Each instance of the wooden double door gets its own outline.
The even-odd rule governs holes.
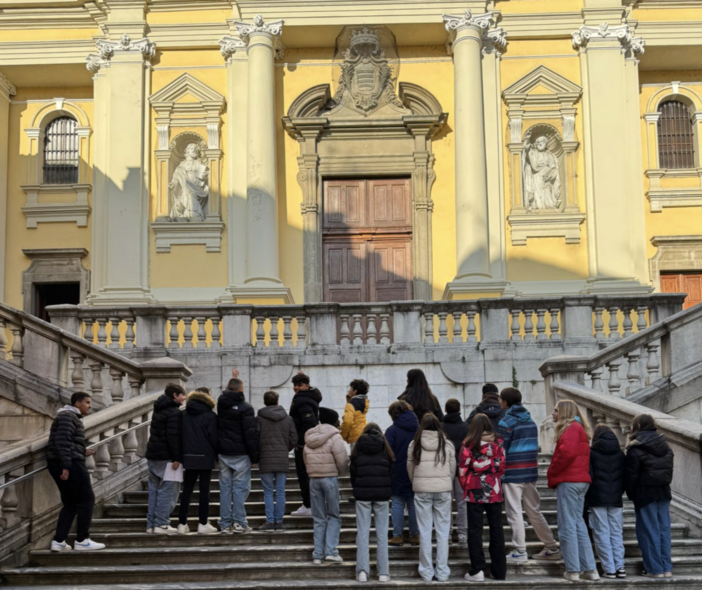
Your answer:
[[[326,180],[323,189],[323,273],[325,302],[380,302],[412,299],[412,244],[411,189],[410,179],[382,179],[354,180]]]
[[[687,309],[702,302],[702,273],[687,273],[661,274],[660,278],[661,292],[666,293],[687,293],[687,297],[683,304],[683,309]]]

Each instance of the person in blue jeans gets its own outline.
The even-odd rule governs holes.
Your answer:
[[[673,477],[674,456],[664,436],[657,432],[654,418],[646,413],[636,417],[633,422],[624,465],[624,479],[627,495],[634,504],[636,516],[636,533],[643,560],[643,576],[657,578],[672,577],[670,502],[672,498],[670,485]]]
[[[412,441],[419,426],[418,418],[407,401],[399,400],[390,404],[388,412],[394,423],[385,431],[385,437],[395,456],[395,465],[396,473],[393,481],[391,502],[392,506],[392,523],[393,535],[388,544],[395,546],[402,546],[404,542],[403,535],[405,520],[405,507],[407,508],[409,524],[409,542],[415,546],[419,545],[419,529],[417,523],[412,485],[407,472],[407,454],[409,445]]]
[[[289,454],[297,445],[297,431],[293,420],[278,403],[279,397],[275,391],[267,391],[263,398],[265,406],[258,411],[257,421],[260,435],[259,464],[259,471],[263,488],[266,520],[257,530],[271,532],[281,532],[285,529],[283,522],[286,498],[285,493],[285,487],[290,464],[289,459]]]
[[[223,534],[246,533],[251,531],[246,519],[245,504],[250,492],[251,467],[259,462],[259,439],[258,426],[253,407],[245,401],[243,381],[238,378],[239,374],[238,370],[234,369],[230,380],[218,400],[217,406],[218,414],[217,428],[218,436],[220,495],[220,528]]]

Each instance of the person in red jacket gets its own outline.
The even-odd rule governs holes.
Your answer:
[[[555,450],[547,473],[548,487],[557,490],[557,521],[562,554],[566,568],[564,578],[569,581],[589,580],[594,581],[599,580],[593,552],[586,525],[583,518],[585,496],[591,482],[589,469],[590,451],[589,444],[590,430],[576,403],[570,400],[560,400],[553,411]]]

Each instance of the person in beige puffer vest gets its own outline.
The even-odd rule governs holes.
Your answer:
[[[312,515],[314,523],[314,541],[313,562],[320,565],[323,560],[336,563],[344,561],[337,550],[341,526],[341,518],[340,514],[338,476],[346,473],[349,465],[349,459],[344,442],[340,434],[338,413],[328,408],[319,408],[320,424],[305,433],[304,461],[310,480],[310,494]]]

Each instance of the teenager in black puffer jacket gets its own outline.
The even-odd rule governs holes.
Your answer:
[[[485,414],[490,420],[494,432],[499,432],[499,423],[506,411],[501,407],[498,389],[493,383],[488,383],[483,386],[482,391],[483,396],[481,401],[477,407],[473,410],[466,420],[466,422],[469,426],[475,414]]]
[[[445,405],[445,413],[441,425],[448,439],[453,443],[456,453],[456,460],[458,461],[460,451],[469,429],[469,424],[463,421],[460,413],[461,409],[461,403],[456,399],[448,399]],[[456,525],[458,536],[458,543],[465,545],[467,541],[467,509],[463,490],[459,479],[456,473],[453,488],[453,497],[457,506],[457,512]]]
[[[354,493],[357,519],[357,552],[356,573],[358,582],[366,582],[370,572],[369,539],[370,533],[371,515],[374,514],[375,528],[379,531],[387,531],[389,524],[389,503],[392,493],[392,486],[395,474],[395,457],[379,426],[374,423],[369,423],[357,441],[352,452],[350,466],[350,475]],[[380,582],[389,582],[388,539],[387,534],[377,534],[377,566]]]

